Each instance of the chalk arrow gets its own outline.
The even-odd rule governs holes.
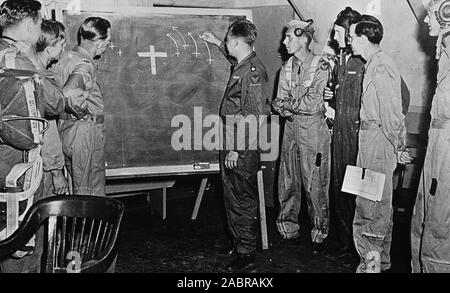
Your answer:
[[[205,60],[208,61],[211,65],[214,60],[211,58],[211,54],[210,49],[206,41],[203,40],[204,43],[208,51],[209,58]]]
[[[171,40],[175,43],[176,49],[176,53],[175,53],[177,57],[180,55],[178,44],[174,38],[168,33],[165,35],[167,36],[171,39],[173,39]]]
[[[178,27],[172,27],[172,29],[178,33],[183,40],[184,44],[181,46],[186,50],[187,47],[189,47],[189,45],[187,45],[186,41],[183,35],[177,28]]]
[[[194,37],[193,36],[189,31],[188,34],[191,38],[193,41],[195,45],[195,52],[192,54],[195,55],[197,58],[200,54],[198,51],[198,46],[196,42]]]

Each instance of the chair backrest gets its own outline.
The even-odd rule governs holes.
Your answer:
[[[124,208],[120,201],[104,197],[90,196],[56,196],[43,199],[34,204],[27,213],[19,228],[6,240],[0,242],[0,257],[10,254],[19,249],[37,232],[41,225],[45,225],[47,237],[47,248],[44,253],[43,257],[46,261],[45,273],[60,273],[64,272],[75,273],[106,272],[113,262],[117,254],[117,239]]]

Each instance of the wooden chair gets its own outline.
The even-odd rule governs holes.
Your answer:
[[[31,207],[17,230],[8,238],[0,242],[0,259],[7,257],[25,245],[30,238],[35,234],[42,225],[45,227],[47,238],[44,242],[43,262],[45,260],[45,273],[83,273],[106,272],[113,264],[117,255],[118,245],[117,240],[124,209],[123,205],[120,201],[104,197],[90,196],[53,196],[38,201]]]
[[[6,227],[0,231],[0,240],[7,238],[18,228],[19,222],[23,220],[27,210],[32,206],[35,192],[36,192],[40,185],[43,174],[42,159],[40,152],[41,147],[38,147],[28,152],[28,162],[15,165],[9,173],[6,179],[6,192],[0,192],[0,202],[6,202]],[[19,202],[24,201],[26,200],[26,207],[23,213],[19,216]],[[19,179],[23,177],[24,176],[23,188],[19,187]]]

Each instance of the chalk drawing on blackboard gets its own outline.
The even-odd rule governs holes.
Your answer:
[[[235,20],[241,18],[251,19],[251,10],[203,9],[167,9],[122,8],[103,10],[83,11],[78,15],[68,15],[62,6],[62,11],[57,13],[57,18],[65,23],[69,49],[76,44],[76,37],[79,26],[87,17],[98,16],[109,20],[112,26],[111,35],[113,44],[99,61],[98,81],[102,88],[105,106],[106,144],[106,159],[109,172],[124,174],[158,175],[191,172],[195,162],[208,162],[215,165],[220,158],[217,150],[195,145],[193,150],[174,150],[171,145],[171,138],[177,128],[171,126],[172,119],[178,115],[185,115],[193,122],[195,118],[194,108],[201,107],[203,115],[214,115],[218,113],[224,90],[229,77],[229,63],[215,46],[208,46],[199,38],[199,34],[205,31],[215,31],[219,37],[224,37],[230,24]],[[141,57],[136,53],[152,54],[150,45],[153,47],[155,61],[148,57]],[[183,49],[184,40],[173,27],[177,28],[189,46]],[[155,57],[158,52],[167,54],[167,57]],[[155,66],[156,74],[151,73],[151,64]],[[209,128],[201,128],[204,135]]]
[[[171,33],[167,33],[166,36],[170,38],[175,44],[176,48],[176,53],[174,54],[178,57],[180,54],[178,43],[176,41],[170,34]]]
[[[154,45],[150,45],[150,51],[148,52],[137,52],[138,56],[142,58],[150,58],[151,67],[151,71],[152,75],[156,75],[157,71],[156,66],[156,58],[167,58],[167,52],[157,52],[155,51],[155,47]]]
[[[209,62],[209,64],[213,64],[211,63],[215,60],[211,58],[211,52],[209,46],[207,42],[203,41],[203,43],[204,43],[206,47],[208,52],[209,58],[205,60]]]
[[[197,59],[200,54],[198,50],[198,46],[196,41],[195,40],[195,39],[191,33],[192,32],[188,32],[188,36],[190,36],[194,43],[195,47],[195,52],[191,54],[193,54]]]
[[[172,27],[172,30],[178,33],[182,39],[183,40],[183,44],[182,46],[186,51],[188,46],[189,48],[189,46],[186,41],[183,35],[178,29],[177,27]]]

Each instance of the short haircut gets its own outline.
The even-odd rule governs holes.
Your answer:
[[[347,6],[346,8],[339,13],[335,22],[335,25],[341,26],[341,27],[345,28],[347,34],[353,20],[361,17],[361,15],[358,11],[354,10],[350,7]]]
[[[380,44],[383,37],[383,27],[380,21],[376,18],[370,15],[362,15],[362,16],[353,20],[351,24],[356,24],[355,31],[357,36],[365,35],[371,43],[376,44]]]
[[[55,45],[60,39],[65,39],[66,35],[65,32],[65,28],[63,24],[57,21],[51,20],[43,20],[41,27],[42,33],[36,45],[36,52],[40,52],[44,51],[47,47]]]
[[[33,0],[7,0],[1,4],[0,9],[0,30],[3,31],[20,23],[27,18],[32,18],[34,22],[38,21],[40,15],[39,12],[41,8],[41,3],[37,1]]]
[[[257,29],[255,25],[251,22],[245,19],[239,19],[231,24],[228,30],[228,31],[227,35],[238,38],[243,38],[245,41],[249,46],[253,46],[255,44],[257,36]]]
[[[80,27],[77,34],[77,39],[79,46],[82,40],[89,40],[94,41],[99,39],[103,40],[108,37],[108,29],[112,28],[109,21],[105,19],[98,17],[88,17],[83,23]]]

